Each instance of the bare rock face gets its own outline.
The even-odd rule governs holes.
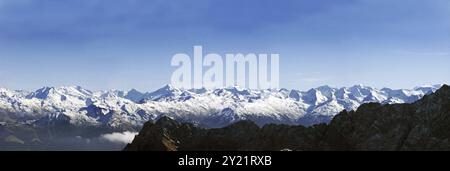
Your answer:
[[[241,121],[223,128],[213,129],[203,129],[190,124],[179,123],[167,117],[163,117],[155,123],[150,122],[146,123],[136,139],[123,150],[136,151],[170,151],[209,150],[213,151],[230,150],[275,151],[287,149],[294,150],[358,150],[396,151],[401,150],[450,150],[450,87],[445,85],[436,92],[425,96],[420,100],[411,104],[388,104],[370,103],[360,106],[357,111],[342,111],[328,124],[320,124],[309,127],[280,125],[269,124],[261,127],[250,121]]]
[[[424,97],[424,98],[412,104],[381,105],[374,103],[362,105],[356,112],[342,112],[334,118],[328,126],[324,141],[326,149],[337,150],[449,150],[450,126],[450,87],[445,85],[435,93]]]

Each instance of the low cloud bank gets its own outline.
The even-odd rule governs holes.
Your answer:
[[[111,142],[124,144],[131,143],[136,135],[139,133],[135,132],[131,132],[128,131],[124,132],[116,132],[109,134],[105,134],[101,135],[101,138],[107,140]]]

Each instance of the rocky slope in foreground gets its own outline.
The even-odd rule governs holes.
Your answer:
[[[384,105],[376,103],[365,104],[359,107],[357,111],[344,111],[340,113],[328,124],[321,124],[309,127],[278,125],[271,124],[260,127],[249,121],[241,121],[226,127],[217,129],[205,129],[178,122],[166,117],[162,118],[155,123],[147,122],[132,143],[126,146],[125,150],[133,151],[138,150],[172,151],[179,150],[211,150],[215,151],[226,150],[281,150],[285,149],[298,150],[450,150],[450,87],[445,85],[433,94],[424,96],[421,100],[411,104],[392,104]]]

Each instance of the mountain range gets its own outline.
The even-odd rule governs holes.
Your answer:
[[[164,117],[155,122],[146,122],[131,144],[127,145],[124,150],[129,151],[196,151],[200,150],[211,151],[280,151],[287,151],[291,150],[298,151],[367,151],[421,151],[450,150],[450,87],[445,85],[434,93],[425,96],[421,99],[413,103],[397,104],[365,103],[356,110],[349,111],[345,110],[336,115],[329,124],[323,123],[308,127],[271,124],[260,126],[251,121],[239,121],[223,128],[208,129],[199,127],[192,124],[179,122],[168,117]]]
[[[83,127],[90,126],[103,127],[121,130],[138,130],[146,121],[154,121],[164,116],[170,117],[180,121],[192,123],[201,127],[214,128],[223,127],[241,120],[250,120],[260,125],[271,123],[293,125],[301,124],[307,126],[319,123],[327,123],[339,112],[345,110],[349,111],[357,109],[361,104],[375,102],[384,104],[407,103],[413,103],[427,94],[432,93],[443,85],[438,85],[417,87],[412,89],[401,89],[395,90],[387,88],[380,89],[359,85],[341,88],[334,88],[327,86],[323,86],[305,91],[281,89],[259,90],[251,90],[235,87],[216,89],[201,89],[185,90],[176,88],[171,85],[167,85],[153,92],[142,93],[136,90],[124,91],[113,90],[107,91],[90,91],[79,86],[59,87],[45,87],[33,92],[22,91],[0,88],[0,123],[18,123],[38,125],[50,125],[60,123]]]

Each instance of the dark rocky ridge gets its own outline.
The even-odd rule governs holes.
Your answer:
[[[152,151],[172,151],[209,150],[214,151],[229,150],[276,151],[284,149],[299,150],[397,150],[450,150],[450,87],[446,85],[433,94],[427,95],[417,102],[410,104],[383,105],[376,103],[365,104],[359,107],[357,111],[344,111],[340,113],[328,124],[320,124],[309,127],[280,125],[271,124],[260,127],[250,121],[241,121],[226,127],[217,129],[205,129],[178,122],[166,117],[162,118],[155,123],[147,122],[131,144],[127,145],[124,150],[133,151],[147,150]]]

